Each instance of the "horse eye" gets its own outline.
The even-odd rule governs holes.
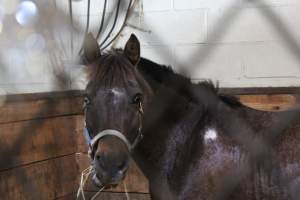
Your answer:
[[[141,102],[142,102],[143,98],[142,94],[140,93],[138,93],[133,97],[132,102],[133,104],[137,104]]]
[[[84,100],[84,107],[90,104],[90,99],[87,97],[85,97]]]

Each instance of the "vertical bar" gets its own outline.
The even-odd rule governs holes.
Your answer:
[[[71,41],[71,54],[73,59],[73,53],[74,47],[73,40],[74,42],[73,33],[73,26],[74,28],[73,24],[74,26],[73,21],[73,13],[72,4],[72,0],[69,0],[69,10],[70,20],[71,26],[71,30],[70,35],[71,39],[70,43]]]

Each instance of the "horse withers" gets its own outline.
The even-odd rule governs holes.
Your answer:
[[[90,33],[86,39],[84,50],[85,59],[89,76],[89,82],[86,88],[85,106],[85,134],[90,147],[90,155],[93,161],[94,172],[93,179],[96,185],[103,187],[116,184],[123,180],[129,165],[130,156],[134,159],[149,181],[151,198],[156,200],[195,199],[211,200],[216,199],[270,199],[274,200],[285,199],[298,199],[300,195],[300,134],[296,131],[286,131],[299,117],[299,111],[280,112],[276,113],[257,111],[242,105],[233,97],[218,94],[218,90],[208,81],[197,84],[191,83],[190,79],[175,73],[170,68],[140,57],[140,44],[136,36],[132,35],[126,44],[124,50],[117,49],[106,53],[101,53],[97,42]]]

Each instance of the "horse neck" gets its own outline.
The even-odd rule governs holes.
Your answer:
[[[285,134],[285,131],[299,119],[300,113],[299,111],[292,111],[272,112],[262,111],[256,110],[248,107],[242,106],[237,107],[239,108],[228,110],[228,106],[223,104],[220,107],[219,112],[224,113],[219,116],[218,122],[222,125],[222,129],[227,133],[240,133],[247,134],[250,136],[254,135],[263,138],[270,143],[276,142],[280,135]],[[232,124],[234,126],[228,126]]]
[[[191,83],[189,79],[181,75],[174,72],[173,71],[170,66],[161,65],[144,58],[141,58],[141,59],[138,66],[139,73],[140,72],[155,92],[159,87],[162,84],[173,89],[178,90],[186,85],[190,85]]]
[[[158,64],[146,59],[142,58],[141,59],[137,69],[144,79],[148,84],[154,93],[155,93],[165,87],[174,91],[180,96],[182,96],[198,104],[202,104],[206,107],[210,107],[214,106],[214,104],[220,100],[217,94],[217,91],[211,81],[204,81],[197,84],[193,84],[190,79],[180,74],[174,72],[171,67]]]
[[[201,141],[201,135],[192,133],[196,130],[202,129],[203,123],[199,123],[202,114],[202,109],[197,105],[188,101],[173,90],[167,88],[163,86],[155,93],[150,106],[146,110],[143,122],[144,126],[143,130],[144,138],[138,147],[134,157],[137,163],[148,178],[154,178],[152,177],[162,176],[161,171],[169,171],[176,163],[176,159],[175,155],[184,157],[184,153],[188,154],[190,153],[185,151],[191,151],[189,142],[194,141]]]

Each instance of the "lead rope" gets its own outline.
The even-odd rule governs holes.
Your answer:
[[[103,186],[91,199],[91,200],[95,200],[100,194],[103,190],[104,188]]]

